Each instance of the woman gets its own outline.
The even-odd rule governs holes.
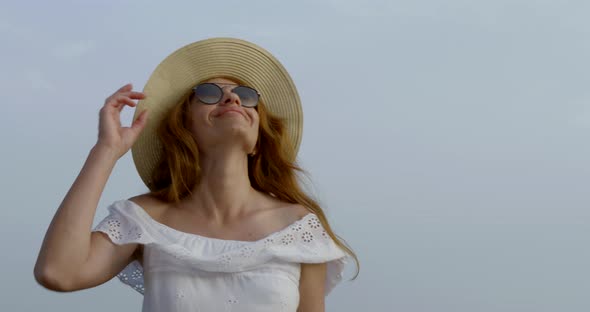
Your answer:
[[[44,287],[58,291],[73,291],[101,285],[115,276],[144,295],[142,311],[324,311],[324,298],[341,279],[344,266],[351,257],[358,263],[356,255],[332,231],[320,206],[302,191],[297,179],[296,155],[301,137],[302,114],[299,98],[292,80],[277,59],[261,48],[246,41],[227,38],[215,38],[189,44],[168,56],[155,70],[142,92],[133,91],[131,85],[126,85],[107,98],[100,112],[99,137],[78,177],[65,197],[47,231],[35,268],[35,278]],[[101,193],[115,164],[131,147],[137,171],[151,192],[113,203],[108,207],[109,213],[91,232],[91,227]],[[131,128],[121,127],[118,115],[125,105],[136,107],[134,100],[139,100]]]

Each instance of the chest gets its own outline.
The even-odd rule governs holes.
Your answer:
[[[203,221],[201,218],[197,218],[179,213],[164,213],[153,217],[153,221],[157,223],[167,230],[180,237],[184,237],[190,240],[196,239],[208,241],[215,243],[242,242],[252,242],[261,240],[274,233],[282,230],[298,218],[292,211],[276,209],[253,215],[228,225],[224,226],[215,226]],[[140,264],[144,265],[145,251],[143,245],[139,245],[137,249],[134,253],[132,259],[137,260]]]

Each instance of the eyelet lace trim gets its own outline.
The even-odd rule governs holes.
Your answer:
[[[310,213],[282,230],[274,233],[263,239],[252,242],[240,242],[239,247],[229,252],[220,254],[213,262],[206,265],[212,265],[211,269],[222,271],[235,267],[245,267],[260,260],[259,256],[266,257],[270,254],[280,254],[284,247],[301,246],[304,253],[315,255],[319,255],[322,248],[334,244],[315,214]],[[147,239],[148,235],[142,231],[140,224],[135,224],[125,216],[114,210],[97,225],[93,231],[101,231],[107,234],[114,243],[121,244],[133,242],[145,244],[155,243]],[[120,281],[130,286],[143,295],[145,290],[143,282],[143,269],[139,261],[133,261],[117,275]],[[199,257],[183,246],[175,245],[166,250],[172,250],[171,255],[178,259],[190,261]],[[202,237],[194,237],[200,240],[207,240]],[[337,259],[345,263],[345,259]]]
[[[121,282],[130,286],[143,295],[145,291],[144,284],[143,273],[143,269],[138,261],[134,261],[128,265],[125,269],[120,272],[117,276]]]

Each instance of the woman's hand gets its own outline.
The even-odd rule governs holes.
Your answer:
[[[106,99],[103,107],[101,108],[99,116],[99,132],[97,145],[107,148],[113,151],[117,157],[117,159],[124,155],[131,147],[138,137],[141,132],[144,128],[147,120],[148,110],[144,111],[135,119],[130,127],[122,127],[120,120],[120,113],[126,104],[133,108],[137,105],[133,100],[145,99],[145,93],[132,91],[132,84],[126,84]]]

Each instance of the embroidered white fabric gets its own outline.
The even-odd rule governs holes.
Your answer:
[[[310,213],[285,228],[257,241],[244,241],[216,239],[180,231],[155,221],[142,207],[127,199],[116,201],[108,207],[109,214],[94,227],[93,231],[105,232],[114,244],[138,243],[144,245],[143,266],[135,259],[117,275],[119,280],[144,295],[142,312],[165,311],[208,311],[273,312],[282,311],[295,312],[299,303],[299,281],[302,263],[327,263],[327,274],[325,284],[325,297],[341,281],[344,268],[350,256],[337,246],[325,230],[315,214]]]

